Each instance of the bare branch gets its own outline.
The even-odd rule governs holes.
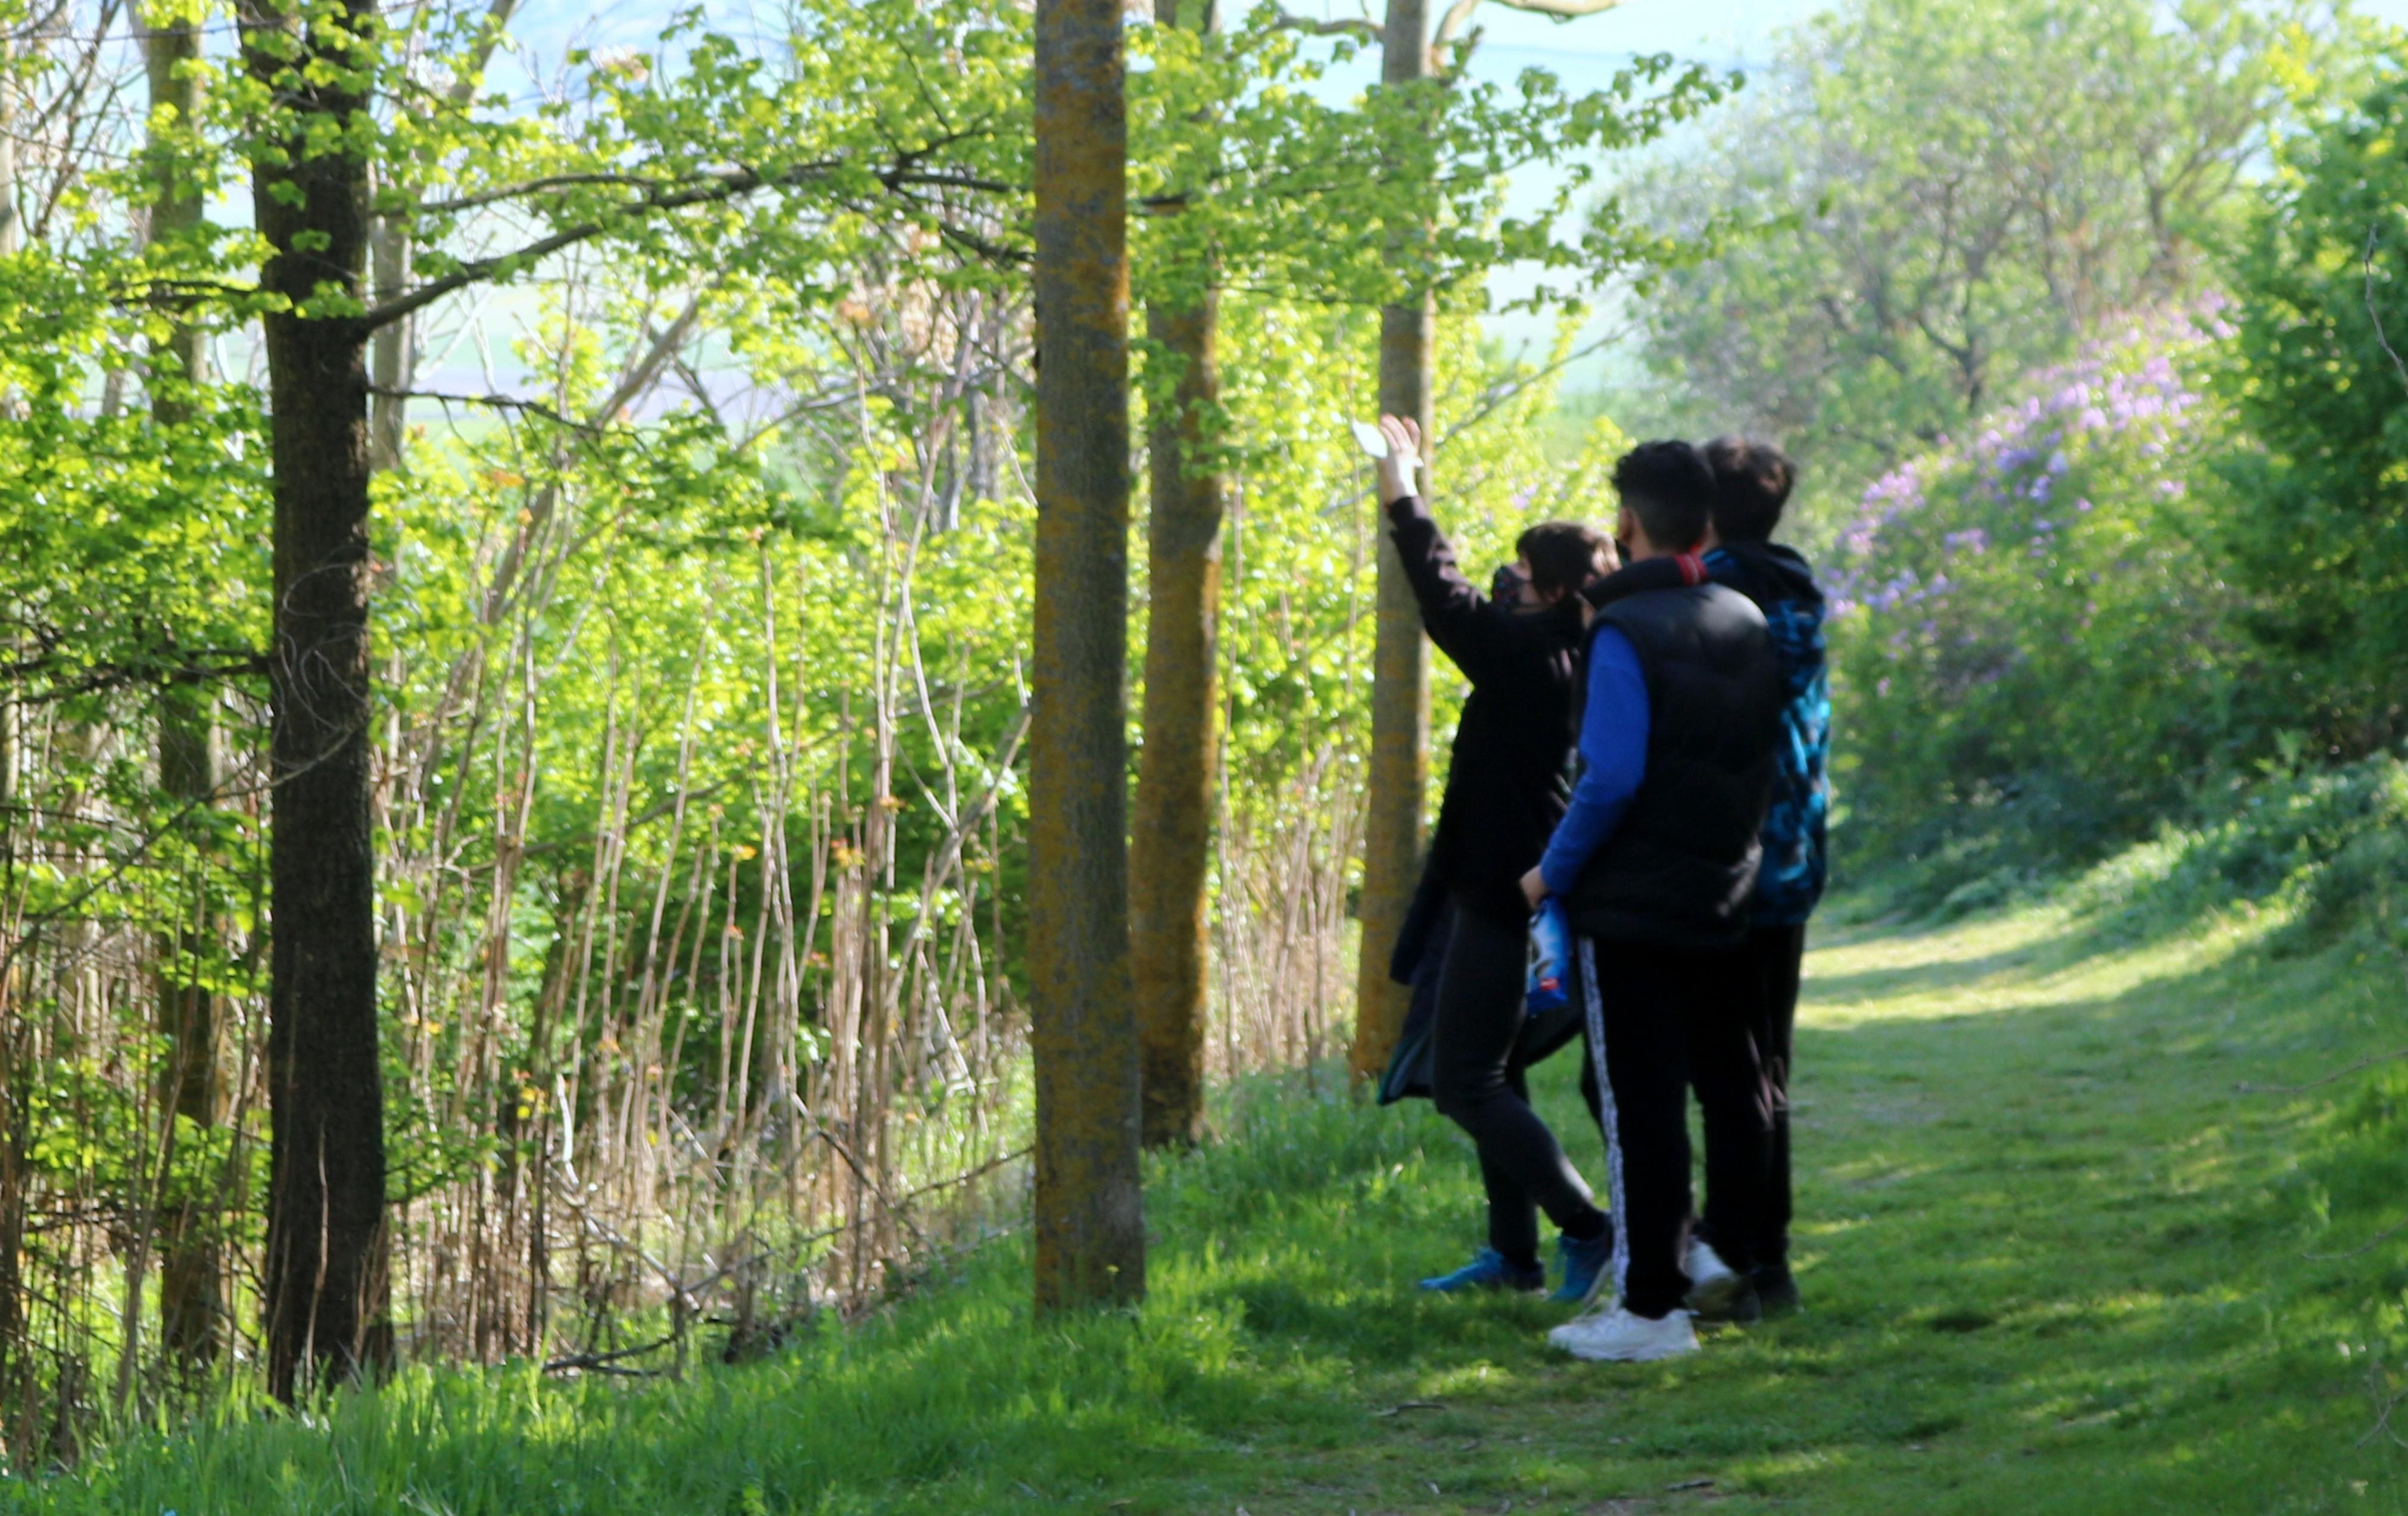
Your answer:
[[[424,215],[451,215],[508,201],[579,187],[611,186],[660,189],[665,181],[646,176],[613,172],[594,172],[551,176],[509,185],[495,187],[451,199],[421,202],[416,208]]]
[[[2365,306],[2378,340],[2404,385],[2408,387],[2408,366],[2394,349],[2376,306],[2374,284],[2374,256],[2380,222],[2372,222],[2370,226],[2362,259]]]
[[[1274,23],[1283,29],[1294,30],[1315,36],[1349,36],[1374,42],[1381,40],[1383,32],[1379,24],[1367,18],[1315,20],[1283,11]]]
[[[598,436],[607,429],[600,424],[579,421],[539,402],[500,393],[474,394],[371,386],[368,391],[372,395],[397,400],[424,400],[445,405],[459,404],[518,410],[538,416],[561,426]]]
[[[1575,18],[1597,14],[1615,7],[1622,0],[1497,0],[1497,3],[1517,9],[1562,18]]]
[[[452,272],[372,307],[358,319],[362,330],[376,331],[460,290],[497,276],[506,268],[532,263],[606,234],[620,217],[652,215],[735,200],[766,189],[793,189],[834,174],[846,166],[838,160],[814,160],[767,175],[739,165],[681,182],[681,187],[657,186],[614,207],[614,220],[595,219],[568,226],[508,253],[465,263]],[[887,192],[910,200],[909,189],[944,188],[999,193],[1014,192],[1014,186],[956,173],[926,170],[918,165],[925,157],[950,144],[948,137],[904,154],[873,177]],[[942,222],[939,231],[949,242],[984,244]]]
[[[1483,0],[1455,0],[1444,15],[1435,34],[1431,46],[1432,52],[1436,53],[1447,48],[1476,11]]]

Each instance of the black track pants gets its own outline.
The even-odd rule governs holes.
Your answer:
[[[1475,910],[1457,908],[1440,982],[1433,1031],[1432,1091],[1437,1108],[1474,1138],[1489,1205],[1489,1245],[1510,1260],[1535,1260],[1539,1241],[1536,1210],[1543,1210],[1558,1227],[1591,1237],[1605,1219],[1550,1129],[1530,1107],[1523,1070],[1513,1060],[1525,1016],[1526,930],[1495,922]]]
[[[1765,1093],[1771,1112],[1768,1170],[1752,1239],[1755,1267],[1785,1263],[1792,1209],[1789,1081],[1806,929],[1802,924],[1755,927],[1745,946],[1748,1030],[1760,1063]]]
[[[1710,1226],[1726,1259],[1742,1268],[1753,1261],[1768,1180],[1773,1116],[1750,1028],[1740,1012],[1750,978],[1743,954],[1736,951],[1698,952],[1580,940],[1574,953],[1591,1053],[1603,1065],[1603,1127],[1608,1151],[1609,1194],[1616,1227],[1613,1274],[1625,1307],[1643,1317],[1659,1318],[1679,1306],[1690,1284],[1684,1265],[1694,1207],[1685,1102],[1695,1087],[1705,1117]]]

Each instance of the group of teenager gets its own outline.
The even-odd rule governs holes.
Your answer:
[[[1558,520],[1526,529],[1485,595],[1466,577],[1415,482],[1423,441],[1412,422],[1383,416],[1379,503],[1431,640],[1469,680],[1422,885],[1396,950],[1392,972],[1414,987],[1413,1009],[1382,1097],[1425,1093],[1474,1140],[1488,1207],[1488,1242],[1464,1268],[1422,1281],[1423,1289],[1546,1291],[1538,1214],[1559,1230],[1556,1299],[1589,1307],[1549,1337],[1581,1358],[1641,1362],[1698,1351],[1697,1320],[1753,1321],[1799,1303],[1790,1266],[1789,1065],[1806,922],[1824,887],[1829,714],[1820,594],[1802,557],[1770,540],[1794,484],[1795,467],[1776,446],[1741,438],[1640,443],[1614,465],[1615,531]],[[1591,1190],[1528,1098],[1526,1069],[1575,1038],[1584,1048],[1582,1092],[1605,1140],[1605,1195]],[[1564,1008],[1534,1014],[1527,981],[1533,913],[1559,908],[1567,930]],[[1695,1207],[1686,1109],[1694,1090],[1704,1128],[1705,1205]]]

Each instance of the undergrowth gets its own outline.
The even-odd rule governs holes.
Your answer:
[[[1218,1143],[1149,1166],[1150,1297],[1141,1310],[1031,1322],[1025,1239],[1010,1235],[965,1255],[868,1321],[802,1334],[766,1362],[638,1382],[549,1378],[525,1364],[482,1373],[423,1370],[298,1418],[251,1412],[123,1437],[63,1475],[0,1483],[7,1516],[293,1516],[1058,1511],[1318,1513],[1673,1510],[1710,1495],[1723,1508],[1826,1512],[2408,1511],[2408,1459],[2382,1420],[2408,1376],[2408,1100],[2407,1033],[2386,862],[2408,789],[2396,766],[2298,782],[2220,827],[2162,836],[2042,901],[1940,926],[1842,928],[1818,938],[1799,1057],[1802,1317],[1712,1338],[1698,1358],[1646,1366],[1580,1366],[1550,1353],[1541,1334],[1561,1311],[1531,1300],[1433,1298],[1410,1281],[1459,1262],[1478,1241],[1477,1181],[1466,1143],[1419,1102],[1383,1112],[1351,1099],[1327,1070],[1225,1091]],[[1540,1070],[1539,1096],[1587,1173],[1600,1163],[1564,1057]]]

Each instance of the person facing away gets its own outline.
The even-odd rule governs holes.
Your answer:
[[[1564,1300],[1584,1299],[1609,1254],[1608,1219],[1528,1099],[1516,1051],[1523,1032],[1527,916],[1518,876],[1537,861],[1565,807],[1584,622],[1580,590],[1613,565],[1604,535],[1580,523],[1547,522],[1524,532],[1517,544],[1517,592],[1511,602],[1484,595],[1468,580],[1412,479],[1423,442],[1412,422],[1381,418],[1389,454],[1379,465],[1379,490],[1394,543],[1431,640],[1469,679],[1428,859],[1427,871],[1443,887],[1452,914],[1432,1013],[1431,1086],[1435,1104],[1474,1139],[1488,1203],[1489,1242],[1466,1267],[1421,1282],[1430,1290],[1544,1289],[1537,1213],[1542,1210],[1560,1231]]]
[[[1579,784],[1540,862],[1522,880],[1531,905],[1560,895],[1573,940],[1573,970],[1600,1086],[1615,1229],[1608,1276],[1615,1298],[1551,1333],[1551,1340],[1582,1357],[1638,1361],[1697,1351],[1689,1310],[1690,1151],[1684,1113],[1692,1081],[1709,1113],[1708,1130],[1728,1139],[1749,1131],[1746,1120],[1716,1119],[1716,1108],[1745,1100],[1743,1034],[1734,1014],[1735,946],[1745,937],[1776,765],[1783,695],[1764,616],[1746,595],[1698,580],[1627,595],[1598,611],[1589,638]],[[1621,532],[1635,563],[1698,552],[1710,530],[1715,477],[1700,451],[1684,441],[1643,442],[1615,465]],[[1761,1136],[1708,1146],[1709,1188],[1744,1214],[1765,1170]]]
[[[1712,522],[1702,557],[1662,557],[1633,565],[1588,587],[1584,597],[1599,609],[1629,594],[1708,579],[1741,591],[1763,612],[1783,686],[1784,703],[1773,793],[1760,837],[1762,854],[1734,987],[1751,1065],[1742,1071],[1749,1126],[1765,1132],[1767,1172],[1756,1193],[1761,1212],[1734,1220],[1721,1213],[1710,1193],[1703,1236],[1738,1275],[1729,1301],[1716,1312],[1742,1321],[1796,1309],[1799,1297],[1786,1257],[1793,1207],[1788,1091],[1806,926],[1828,880],[1828,763],[1831,725],[1825,632],[1825,598],[1805,559],[1792,548],[1772,542],[1796,480],[1796,465],[1772,443],[1727,436],[1708,442],[1703,451],[1715,479]]]

